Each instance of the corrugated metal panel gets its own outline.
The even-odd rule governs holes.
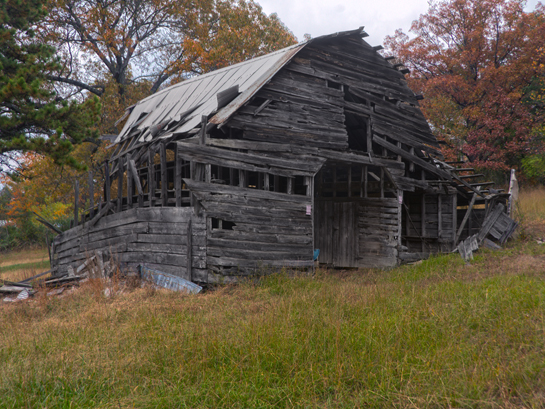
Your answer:
[[[185,133],[200,125],[202,115],[209,115],[217,110],[216,94],[238,84],[240,93],[236,98],[220,110],[211,118],[210,123],[221,125],[226,121],[287,63],[302,49],[307,45],[317,40],[350,35],[366,35],[362,27],[358,29],[319,37],[306,42],[291,46],[273,53],[199,76],[172,86],[153,95],[139,102],[133,109],[127,122],[117,138],[116,144],[126,138],[130,131],[143,113],[150,113],[137,127],[142,130],[150,126],[164,121],[170,118],[174,121],[179,121],[179,115],[193,108],[197,108],[175,129],[169,129],[168,132]]]
[[[207,115],[217,109],[216,94],[237,84],[242,93],[259,81],[263,75],[272,73],[271,67],[278,67],[281,60],[284,64],[293,54],[289,51],[298,50],[304,45],[298,44],[276,52],[212,72],[175,85],[157,93],[139,102],[134,108],[125,126],[121,132],[116,142],[123,140],[142,113],[146,112],[151,114],[142,123],[138,124],[138,128],[142,129],[170,118],[175,119],[180,114],[197,105],[202,104],[199,108],[195,110],[179,128],[170,130],[174,132],[186,132],[199,125],[203,114]]]

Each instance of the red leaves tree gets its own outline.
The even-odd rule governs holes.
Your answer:
[[[504,171],[512,167],[518,168],[525,157],[537,149],[541,149],[541,145],[533,130],[542,119],[524,100],[527,87],[537,77],[542,76],[543,53],[539,52],[545,37],[545,9],[540,3],[535,11],[528,13],[523,10],[525,2],[521,0],[444,0],[431,3],[428,12],[413,22],[410,32],[414,34],[413,39],[398,29],[395,35],[386,38],[386,46],[412,71],[408,80],[412,88],[425,96],[422,106],[424,112],[438,138],[448,144],[444,151],[446,157],[450,159],[468,159],[474,166],[484,169]]]

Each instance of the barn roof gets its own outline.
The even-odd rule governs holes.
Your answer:
[[[200,126],[202,115],[215,114],[208,122],[216,125],[220,125],[225,122],[286,64],[303,48],[314,42],[330,38],[354,35],[367,36],[362,27],[356,30],[346,31],[318,37],[283,49],[269,54],[198,76],[167,88],[152,95],[142,100],[132,107],[130,116],[115,142],[118,143],[139,133],[138,142],[149,142],[160,133],[159,138],[169,138],[175,133],[180,134],[188,132]]]

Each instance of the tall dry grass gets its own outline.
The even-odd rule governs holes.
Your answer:
[[[29,249],[27,250],[21,250],[10,252],[0,253],[0,279],[4,279],[12,281],[19,281],[33,276],[39,273],[46,271],[50,268],[49,262],[49,258],[47,249]]]
[[[521,191],[517,205],[517,209],[520,215],[527,221],[545,220],[545,187],[541,186],[536,188],[526,189]]]

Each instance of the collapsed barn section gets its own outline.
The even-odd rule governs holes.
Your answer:
[[[443,161],[438,144],[418,106],[418,96],[407,87],[403,67],[382,56],[362,39],[367,34],[361,29],[320,37],[276,52],[182,82],[146,98],[128,110],[128,119],[112,147],[112,156],[104,166],[105,182],[102,198],[76,217],[76,227],[59,235],[53,242],[53,263],[59,275],[91,254],[114,256],[123,267],[132,268],[142,263],[199,283],[229,282],[243,276],[281,268],[313,266],[315,262],[334,267],[392,267],[403,261],[416,260],[438,252],[452,251],[460,241],[477,233],[498,204],[507,205],[508,194],[490,189],[472,169]]]

